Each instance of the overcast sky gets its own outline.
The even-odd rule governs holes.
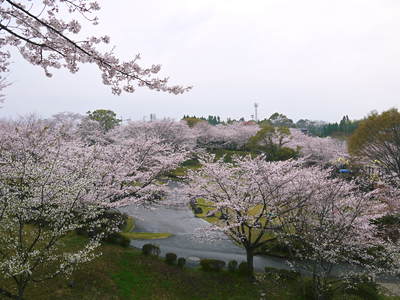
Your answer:
[[[218,115],[222,117],[249,118],[253,111],[253,102],[259,103],[259,117],[264,118],[277,111],[295,120],[302,118],[331,121],[337,121],[346,113],[353,119],[361,118],[373,110],[380,111],[400,106],[400,0],[250,0],[246,1],[226,0],[126,0],[112,1],[101,0],[102,9],[98,14],[101,24],[95,27],[85,23],[93,32],[111,35],[111,44],[116,46],[116,52],[121,58],[128,59],[140,52],[143,64],[161,63],[163,67],[162,74],[170,77],[171,84],[194,85],[193,91],[178,96],[141,89],[134,93],[117,96],[112,95],[109,87],[102,85],[100,75],[95,66],[82,66],[79,73],[71,75],[66,70],[56,71],[51,79],[45,77],[42,70],[23,61],[18,54],[14,55],[8,80],[14,83],[5,91],[7,98],[0,112],[0,117],[15,116],[33,112],[43,116],[49,116],[58,112],[69,111],[82,113],[100,108],[111,109],[123,118],[140,119],[154,112],[158,118],[167,117],[178,119],[185,114],[201,116]]]

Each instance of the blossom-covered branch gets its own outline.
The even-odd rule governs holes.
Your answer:
[[[82,40],[75,39],[71,36],[79,36],[82,26],[79,18],[96,25],[98,21],[97,17],[92,17],[93,13],[101,8],[96,1],[74,0],[64,1],[60,0],[52,1],[33,1],[29,0],[21,1],[2,0],[0,4],[0,32],[1,36],[0,41],[0,71],[7,71],[9,53],[5,50],[7,46],[16,47],[24,58],[31,64],[39,66],[44,69],[46,75],[51,77],[50,68],[65,68],[74,73],[79,70],[79,64],[88,63],[96,64],[102,74],[102,80],[105,85],[110,85],[113,93],[119,95],[123,91],[130,93],[134,92],[136,86],[144,86],[150,89],[178,94],[188,91],[191,87],[173,86],[168,86],[168,78],[159,78],[155,75],[161,70],[161,65],[153,65],[149,67],[143,67],[138,64],[141,55],[136,55],[131,61],[121,62],[111,51],[105,52],[100,51],[101,44],[109,44],[110,38],[106,35],[98,37],[92,36]],[[67,20],[67,15],[71,15],[71,19]]]

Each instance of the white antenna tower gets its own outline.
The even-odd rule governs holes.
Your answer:
[[[259,104],[258,103],[254,103],[255,113],[255,120],[257,123],[258,119],[258,108]]]

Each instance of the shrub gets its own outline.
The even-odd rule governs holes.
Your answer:
[[[196,207],[198,206],[194,207],[194,214],[202,214],[203,213],[203,209],[200,207]]]
[[[267,276],[270,276],[278,280],[293,281],[299,279],[299,278],[301,275],[300,273],[292,270],[279,269],[271,267],[265,267],[265,272]]]
[[[109,243],[112,244],[118,245],[124,247],[128,247],[130,244],[130,239],[124,236],[117,232],[115,232],[104,239],[104,241]]]
[[[234,272],[237,269],[238,263],[236,260],[232,260],[228,262],[228,269],[230,272]]]
[[[186,263],[186,259],[182,257],[180,257],[177,261],[177,263],[178,267],[182,268],[184,267]]]
[[[213,271],[217,272],[223,269],[225,265],[225,262],[220,260],[214,259],[201,259],[200,262],[201,268],[205,271]]]
[[[248,266],[247,262],[241,262],[238,267],[238,271],[240,275],[246,276],[250,276],[251,274],[250,268]]]
[[[354,278],[352,279],[348,282],[344,284],[344,288],[343,289],[345,294],[351,295],[353,296],[357,296],[362,299],[367,300],[376,300],[380,299],[378,287],[378,285],[374,282],[364,277],[360,277],[362,278]]]
[[[142,246],[142,253],[145,255],[159,256],[160,252],[160,248],[158,246],[151,244],[146,244]]]
[[[340,295],[336,295],[331,298],[331,300],[344,300],[342,299],[349,300],[365,300],[365,299],[355,295],[346,294],[342,294]]]
[[[120,212],[116,210],[105,210],[95,218],[91,219],[83,226],[75,230],[78,235],[89,237],[97,236],[99,234],[103,232],[107,232],[108,227],[116,227],[121,230],[126,224],[129,216]],[[101,227],[97,228],[93,228],[90,224],[99,219],[107,220]],[[110,238],[111,241],[116,238],[115,236]],[[108,241],[107,237],[103,240]],[[109,235],[112,236],[113,234]]]
[[[175,264],[177,259],[177,255],[174,253],[166,253],[165,259],[166,263],[170,265],[174,265]]]

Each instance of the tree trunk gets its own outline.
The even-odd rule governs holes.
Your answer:
[[[18,298],[16,299],[20,300],[24,300],[23,299],[24,290],[23,289],[19,289],[18,292]]]
[[[15,299],[21,300],[25,299],[23,297],[26,285],[26,284],[21,285],[23,286],[18,286],[18,297]]]
[[[253,249],[246,249],[247,261],[248,268],[249,272],[249,275],[252,279],[254,276],[254,258]]]

